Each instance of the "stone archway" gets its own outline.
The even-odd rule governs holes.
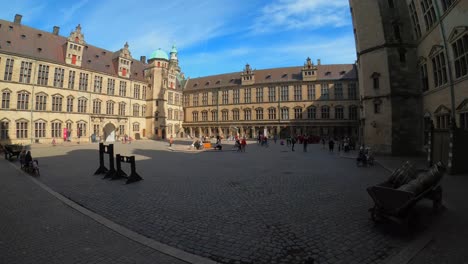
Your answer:
[[[105,125],[103,129],[105,142],[115,142],[115,132],[116,126],[111,123],[109,123]]]

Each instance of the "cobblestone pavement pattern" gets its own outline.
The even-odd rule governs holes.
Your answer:
[[[166,142],[138,141],[128,145],[115,143],[115,152],[124,155],[135,154],[137,158],[137,171],[145,180],[125,186],[123,180],[109,181],[93,175],[98,166],[98,144],[73,147],[33,148],[33,156],[39,157],[41,166],[41,181],[56,191],[115,222],[162,243],[223,263],[302,263],[382,263],[385,259],[398,253],[412,238],[404,234],[394,235],[373,224],[367,211],[373,204],[365,188],[381,182],[389,176],[389,172],[378,166],[367,168],[358,168],[354,160],[341,158],[316,145],[309,145],[309,152],[303,153],[300,145],[295,152],[289,151],[286,146],[270,144],[269,148],[260,147],[250,141],[246,153],[227,151],[217,152],[187,153],[168,150]]]
[[[0,162],[2,184],[0,186],[0,263],[16,264],[67,263],[146,263],[179,264],[185,263],[130,240],[120,235],[69,207],[31,181],[24,173],[17,170],[1,157]]]

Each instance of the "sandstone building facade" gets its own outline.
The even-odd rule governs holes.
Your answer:
[[[21,24],[21,15],[16,15],[14,22],[0,20],[0,87],[2,104],[0,110],[0,140],[4,142],[25,143],[50,143],[54,138],[58,143],[70,137],[74,141],[89,141],[92,134],[102,140],[113,141],[125,135],[135,138],[162,138],[170,135],[176,136],[183,132],[182,126],[182,86],[184,81],[178,65],[177,51],[174,46],[170,53],[170,57],[162,50],[156,50],[146,62],[145,56],[137,60],[132,58],[128,44],[116,52],[106,50],[87,44],[79,24],[69,37],[59,36],[59,28],[55,26],[52,33],[31,28]]]
[[[359,96],[356,65],[327,65],[315,64],[308,58],[303,66],[260,70],[254,70],[247,64],[243,72],[224,74],[191,79],[185,79],[179,66],[177,49],[173,47],[168,56],[161,48],[152,53],[148,60],[143,55],[139,60],[133,59],[127,43],[118,51],[110,51],[87,44],[80,25],[67,37],[60,36],[58,26],[51,33],[35,29],[21,24],[21,15],[16,15],[13,22],[0,20],[0,87],[2,103],[0,109],[0,143],[51,143],[54,138],[58,144],[63,140],[88,141],[93,137],[105,141],[112,142],[125,135],[135,138],[160,138],[194,136],[229,136],[237,133],[251,137],[262,134],[287,136],[299,134],[358,137]]]
[[[450,121],[454,120],[457,127],[468,129],[468,1],[450,0],[350,0],[357,49],[359,81],[362,109],[361,124],[364,142],[381,152],[400,154],[423,150],[423,146],[427,143],[427,132],[432,121],[436,128],[445,129],[449,127]]]
[[[248,63],[242,72],[233,73],[202,77],[188,80],[184,92],[185,128],[187,133],[193,136],[209,136],[220,135],[226,137],[237,134],[251,138],[261,134],[271,136],[276,135],[284,137],[290,135],[345,136],[358,137],[358,103],[357,78],[355,65],[321,65],[319,61],[315,66],[309,57],[302,67],[295,67],[253,70]]]

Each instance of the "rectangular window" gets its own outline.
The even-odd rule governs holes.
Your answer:
[[[342,83],[335,83],[334,85],[335,99],[338,100],[342,100],[343,98],[343,88]]]
[[[171,106],[174,102],[174,96],[173,92],[168,92],[168,104],[171,104]]]
[[[239,119],[239,111],[238,110],[234,110],[233,113],[233,119],[234,121],[238,121]]]
[[[68,88],[70,89],[74,89],[75,77],[75,71],[70,71],[69,73]]]
[[[244,111],[244,120],[251,120],[251,111],[252,110],[248,109]]]
[[[61,138],[62,136],[62,123],[58,122],[55,122],[51,123],[51,136],[54,138]]]
[[[251,88],[245,88],[244,91],[244,103],[251,103]]]
[[[133,126],[133,130],[134,132],[138,132],[140,130],[139,125],[139,123],[134,123]]]
[[[73,112],[73,104],[74,98],[72,97],[67,97],[67,112]]]
[[[110,95],[114,95],[115,91],[115,81],[116,80],[108,78],[110,79],[108,79],[107,90],[107,94]]]
[[[2,103],[1,108],[4,109],[9,109],[10,107],[10,97],[11,93],[8,91],[3,91],[2,94]]]
[[[263,120],[263,109],[256,109],[256,119],[259,120]]]
[[[54,87],[56,87],[63,88],[64,78],[64,71],[66,71],[62,68],[55,68],[54,79]]]
[[[29,62],[22,61],[21,64],[19,80],[20,83],[30,83],[31,79],[32,64],[33,63]]]
[[[147,90],[146,92],[147,87],[146,86],[142,86],[142,99],[146,100],[147,98]],[[179,98],[177,94],[176,96],[176,103],[178,106],[179,102]]]
[[[135,84],[133,87],[133,98],[138,99],[140,99],[140,86],[139,84]]]
[[[78,137],[85,137],[87,133],[86,123],[77,123],[77,133]]]
[[[125,110],[126,106],[125,103],[119,103],[118,112],[120,113],[117,113],[121,116],[125,116],[126,112],[126,108]]]
[[[443,85],[447,83],[447,67],[445,59],[444,52],[440,52],[439,54],[435,55],[432,59],[433,74],[434,78],[434,83],[435,87],[438,87]]]
[[[374,103],[374,113],[377,114],[381,113],[381,104],[379,103]]]
[[[93,127],[93,134],[97,136],[101,135],[100,134],[100,125],[98,124],[94,124]]]
[[[134,104],[133,107],[133,116],[136,117],[140,116],[140,106],[138,104]],[[172,111],[173,110],[169,109],[171,113],[171,114],[168,119],[172,119]]]
[[[43,64],[39,65],[38,75],[37,82],[38,85],[42,85],[47,86],[48,84],[49,66],[47,65],[41,65]]]
[[[34,129],[35,134],[35,138],[43,138],[47,135],[45,135],[46,128],[45,130],[46,124],[45,122],[36,122],[34,123],[35,127],[35,131]]]
[[[301,101],[302,99],[302,87],[301,85],[298,85],[294,86],[294,100],[297,101]]]
[[[0,124],[0,139],[4,140],[9,139],[9,122],[3,121],[1,121]]]
[[[94,100],[93,103],[93,113],[96,114],[101,114],[101,101],[99,100]]]
[[[454,56],[455,72],[456,78],[459,78],[467,75],[468,73],[468,33],[465,33],[464,35],[455,41],[452,45]]]
[[[111,115],[115,114],[114,113],[114,102],[112,101],[107,101],[106,106],[106,114]]]
[[[21,121],[23,122],[16,122],[16,137],[19,139],[28,138],[28,122]]]
[[[340,119],[338,120],[344,119],[344,108],[342,107],[336,107],[335,110],[335,119]]]
[[[356,83],[348,83],[348,99],[351,100],[356,100],[357,98],[357,96]]]
[[[193,99],[192,97],[193,101],[193,106],[198,106],[199,102],[199,95],[197,94],[193,94]]]
[[[228,121],[228,111],[223,111],[222,114],[222,121]]]
[[[466,113],[460,113],[460,128],[463,129],[467,130],[468,128],[468,112],[464,112]]]
[[[309,107],[307,110],[307,118],[310,119],[316,119],[316,108],[314,107]]]
[[[323,106],[321,110],[321,119],[329,119],[330,117],[330,108],[327,106]]]
[[[218,93],[219,92],[215,91],[211,93],[212,99],[212,105],[217,105],[218,103]]]
[[[238,89],[234,89],[233,92],[233,104],[239,104],[239,100],[240,90]]]
[[[373,78],[373,88],[375,89],[379,89],[379,77],[375,76]]]
[[[11,81],[12,79],[13,67],[14,63],[14,59],[7,59],[6,62],[4,76],[4,80],[7,81]]]
[[[78,112],[81,113],[86,113],[87,107],[87,100],[85,99],[78,99]]]
[[[102,93],[102,83],[103,77],[101,76],[95,76],[94,85],[94,92],[97,93]]]
[[[289,109],[287,108],[282,108],[281,111],[281,119],[284,120],[288,120],[289,118]]]
[[[203,92],[202,97],[202,105],[204,106],[208,105],[208,92]]]
[[[426,31],[428,31],[435,23],[437,19],[433,3],[433,0],[421,0],[421,5],[423,13],[425,23],[426,27]]]
[[[356,120],[358,119],[357,108],[356,106],[350,106],[349,109],[349,119],[352,120]]]
[[[201,112],[202,114],[202,121],[208,121],[208,112],[206,111]]]
[[[213,121],[217,121],[218,119],[218,112],[216,111],[212,111],[211,114],[211,120]]]
[[[193,112],[192,115],[194,123],[195,122],[199,121],[198,120],[198,112]]]
[[[178,110],[174,110],[174,117],[173,115],[174,120],[179,120],[179,111]],[[142,110],[143,108],[145,106],[142,106]]]
[[[28,108],[29,98],[29,94],[25,92],[21,92],[23,93],[18,93],[17,104],[17,109],[20,110],[27,110]]]
[[[124,96],[124,97],[126,96],[126,92],[127,82],[123,81],[120,81],[119,94],[120,96]]]
[[[275,88],[277,87],[268,87],[269,102],[275,102],[276,100],[276,90]]]
[[[176,93],[175,96],[175,105],[180,105],[180,94]]]
[[[290,87],[287,86],[281,86],[280,89],[280,100],[283,101],[289,101],[289,92],[288,88]]]
[[[314,100],[316,99],[315,86],[314,84],[309,84],[307,87],[308,100]]]
[[[57,112],[61,112],[62,110],[62,97],[60,96],[53,96],[52,99],[52,111]]]
[[[437,128],[441,129],[445,129],[449,128],[450,120],[450,115],[448,114],[442,114],[444,115],[439,115],[436,117],[437,123]]]
[[[420,73],[422,88],[423,91],[427,91],[429,90],[428,77],[427,68],[427,64],[425,63],[420,66]]]
[[[297,119],[302,119],[302,109],[300,108],[295,108],[294,111],[294,118]]]
[[[89,74],[85,73],[80,73],[79,86],[79,90],[83,91],[87,91],[88,87],[88,80]]]
[[[142,111],[141,115],[142,117],[146,117],[146,105],[142,105],[141,108],[141,113]]]
[[[258,103],[262,103],[263,101],[263,87],[259,87],[261,88],[256,88],[256,102]]]
[[[43,94],[38,94],[40,95],[36,95],[36,105],[35,110],[40,111],[45,111],[46,109],[46,104],[47,96]]]
[[[274,108],[269,108],[268,111],[268,115],[270,120],[275,120],[276,118],[276,109]]]
[[[321,97],[320,99],[324,100],[328,100],[329,98],[329,85],[327,84],[321,84]]]
[[[226,91],[222,91],[222,103],[224,104],[228,104],[229,100],[228,101],[229,97],[229,93],[228,92],[230,91],[224,90]]]
[[[186,94],[187,95],[183,95],[183,106],[190,106],[190,102],[189,98],[190,100],[190,95]]]
[[[420,24],[417,11],[416,10],[414,2],[412,0],[409,6],[410,13],[413,24],[413,29],[416,39],[419,39],[421,36],[421,31]]]

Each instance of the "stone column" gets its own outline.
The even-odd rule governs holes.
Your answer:
[[[190,136],[193,137],[194,136],[193,133],[193,129],[191,126],[189,129]]]
[[[252,136],[253,138],[257,138],[257,134],[255,126],[252,126]]]
[[[245,135],[244,127],[242,125],[240,128],[240,137],[244,137]]]
[[[212,135],[212,128],[210,127],[208,127],[208,132],[209,132],[208,136],[211,137]]]

